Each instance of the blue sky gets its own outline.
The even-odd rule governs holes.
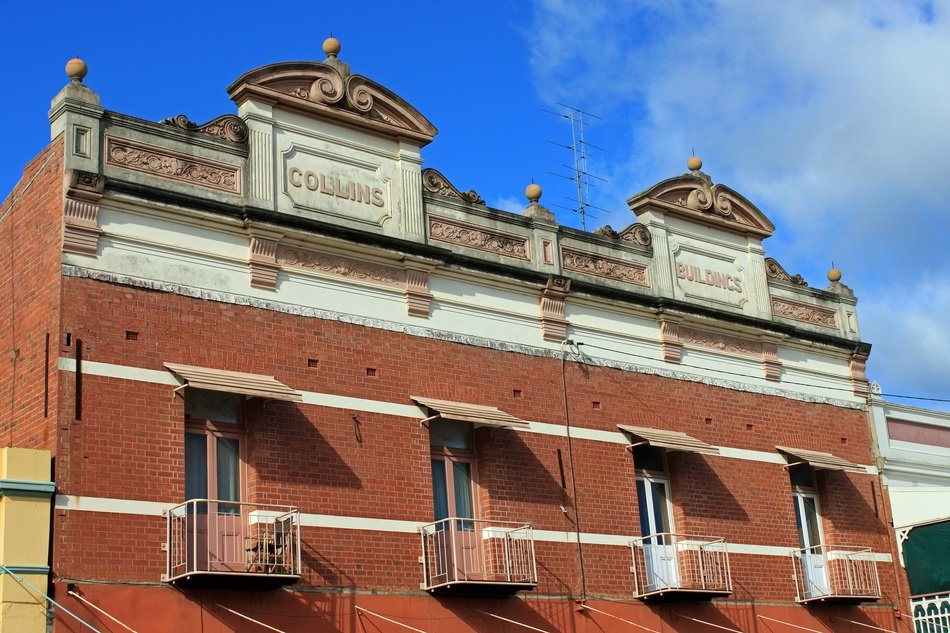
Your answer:
[[[943,187],[950,138],[950,0],[799,0],[795,2],[650,0],[620,2],[552,0],[529,2],[491,0],[463,5],[410,2],[310,3],[194,2],[178,8],[142,3],[15,3],[6,9],[0,44],[8,95],[3,101],[0,197],[11,191],[25,163],[48,142],[48,102],[66,82],[63,65],[77,54],[90,64],[86,84],[98,92],[105,108],[155,121],[182,112],[198,123],[235,110],[224,89],[246,70],[277,61],[322,59],[321,43],[331,31],[342,43],[341,59],[411,102],[440,129],[436,140],[422,151],[427,165],[441,170],[459,189],[476,189],[493,207],[521,210],[525,185],[533,178],[545,188],[542,202],[555,210],[561,223],[579,227],[579,216],[554,205],[572,206],[573,184],[549,172],[566,173],[571,153],[546,141],[571,142],[567,122],[543,111],[562,101],[600,116],[587,130],[587,141],[604,149],[592,153],[588,170],[607,180],[591,190],[591,203],[603,209],[587,225],[623,227],[634,220],[624,200],[657,181],[682,172],[692,147],[704,159],[704,171],[752,200],[778,227],[764,247],[792,274],[801,273],[812,286],[824,288],[832,260],[858,295],[862,338],[874,345],[867,372],[887,393],[950,399],[950,250],[948,196]],[[948,403],[909,401],[920,406],[949,409]]]

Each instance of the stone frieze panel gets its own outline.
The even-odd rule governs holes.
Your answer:
[[[527,238],[434,216],[430,216],[428,224],[429,237],[434,240],[455,244],[507,257],[530,261],[530,257]]]
[[[830,310],[773,296],[771,300],[772,316],[781,317],[835,330],[839,329],[836,312]]]
[[[186,155],[166,148],[148,145],[114,137],[106,137],[106,164],[120,167],[158,177],[235,194],[240,194],[242,179],[240,168]]]
[[[643,287],[651,287],[646,266],[611,258],[597,254],[568,248],[562,248],[561,255],[563,269],[569,270]]]

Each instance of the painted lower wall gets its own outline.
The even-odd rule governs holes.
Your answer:
[[[819,633],[863,633],[874,630],[910,633],[908,618],[902,618],[891,608],[873,606],[821,605],[809,608],[791,604],[761,604],[726,601],[647,604],[642,602],[589,599],[584,607],[574,600],[562,597],[545,598],[528,593],[513,598],[436,597],[425,594],[377,595],[366,593],[323,593],[280,590],[241,593],[156,586],[115,586],[80,584],[73,588],[84,599],[139,633],[178,631],[198,631],[205,633],[280,631],[287,633],[402,633],[413,630],[429,633],[523,633],[530,630],[554,633],[628,633],[634,631],[661,633],[709,633],[715,631],[738,631],[744,633],[790,633],[808,631]],[[101,625],[104,631],[124,630],[89,606],[68,596],[60,596],[67,607],[92,625]],[[55,633],[75,632],[75,621],[65,614],[58,614]],[[56,594],[65,594],[66,586],[59,583]]]

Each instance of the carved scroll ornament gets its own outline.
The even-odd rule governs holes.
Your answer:
[[[704,175],[687,174],[666,180],[639,194],[629,201],[631,207],[638,215],[651,205],[659,203],[667,208],[670,212],[738,233],[756,235],[763,238],[771,235],[775,227],[753,204],[723,184],[714,184]]]
[[[422,181],[423,187],[426,191],[440,195],[453,198],[474,204],[485,205],[486,203],[475,190],[470,190],[466,192],[462,192],[450,183],[446,177],[436,170],[431,168],[422,170]]]
[[[204,124],[199,125],[193,122],[184,114],[162,120],[162,123],[186,130],[210,135],[225,140],[243,144],[248,143],[249,131],[245,122],[237,116],[228,114],[220,116]]]
[[[768,278],[774,279],[787,282],[804,287],[808,285],[801,275],[797,274],[793,276],[786,272],[784,268],[773,258],[768,257],[764,259],[766,270],[766,274]]]
[[[597,235],[612,239],[618,239],[627,242],[638,244],[642,246],[649,246],[652,242],[652,236],[646,226],[640,223],[636,223],[619,232],[613,229],[609,224],[592,231]]]

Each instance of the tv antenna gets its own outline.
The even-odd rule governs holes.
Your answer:
[[[603,151],[604,149],[588,143],[585,139],[585,125],[589,125],[591,119],[600,120],[600,117],[576,107],[557,102],[557,105],[565,110],[558,112],[544,109],[544,111],[568,120],[571,126],[572,142],[568,145],[549,140],[548,142],[571,151],[573,159],[573,166],[561,165],[566,168],[572,170],[572,175],[566,175],[554,172],[548,172],[553,175],[573,181],[576,187],[576,207],[570,208],[555,204],[554,206],[566,208],[580,215],[582,229],[586,231],[586,220],[588,216],[597,218],[588,211],[594,209],[604,210],[590,204],[590,197],[591,179],[603,182],[608,181],[588,172],[587,168],[588,156],[588,148]]]

